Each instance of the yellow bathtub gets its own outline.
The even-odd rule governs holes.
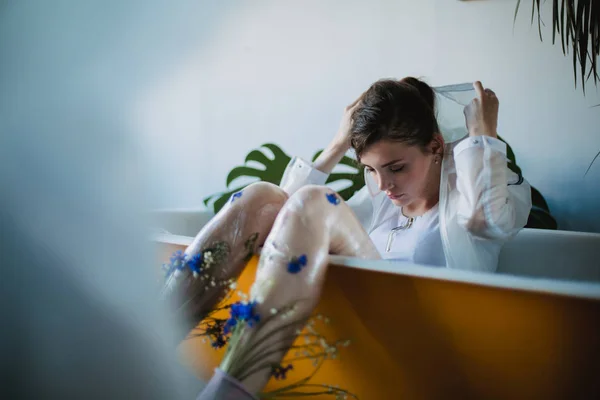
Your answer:
[[[330,318],[330,323],[318,329],[330,338],[351,338],[351,345],[341,351],[339,359],[326,361],[311,382],[342,386],[362,399],[531,399],[600,398],[600,284],[596,282],[573,281],[493,274],[480,274],[381,261],[369,261],[332,256],[323,294],[316,311]],[[181,359],[202,379],[207,381],[223,355],[198,339],[187,339],[180,347]],[[166,260],[172,251],[185,248],[191,237],[163,234],[158,239],[161,261]],[[240,280],[240,289],[247,291],[254,277],[257,257],[249,263]],[[307,376],[313,367],[309,364],[297,366],[288,376],[288,381]],[[281,386],[281,382],[271,381],[266,391]]]

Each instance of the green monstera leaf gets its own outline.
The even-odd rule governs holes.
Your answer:
[[[211,204],[216,214],[227,202],[231,195],[247,186],[248,184],[235,187],[234,189],[230,189],[233,182],[239,178],[246,177],[255,178],[254,181],[264,181],[279,185],[286,167],[292,158],[286,154],[277,145],[270,143],[266,143],[259,148],[251,151],[245,158],[244,163],[255,162],[264,167],[260,169],[246,165],[236,167],[230,171],[226,179],[226,183],[227,191],[211,195],[204,199],[204,204],[210,208]],[[275,156],[271,159],[264,153],[264,149],[269,149]]]
[[[230,171],[226,180],[227,187],[236,179],[242,177],[255,177],[259,180],[275,184],[279,184],[282,178],[286,167],[292,158],[285,153],[276,144],[268,143],[261,146],[261,148],[266,148],[272,151],[274,155],[273,159],[268,158],[260,149],[251,151],[245,158],[245,163],[252,161],[256,162],[264,166],[264,169],[258,169],[246,166],[239,166]]]

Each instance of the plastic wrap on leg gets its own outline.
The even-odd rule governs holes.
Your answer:
[[[169,265],[165,263],[166,281],[161,292],[161,298],[169,303],[176,316],[180,318],[186,332],[191,330],[227,296],[239,275],[260,244],[265,240],[277,215],[287,198],[286,194],[275,185],[263,182],[259,182],[248,186],[243,190],[232,195],[229,201],[213,219],[203,227],[192,243],[185,251],[174,254]]]
[[[343,255],[379,258],[377,250],[351,210],[338,195],[329,188],[309,185],[302,188],[289,199],[279,213],[262,250],[255,282],[251,290],[251,302],[253,313],[261,317],[254,327],[245,327],[236,332],[234,340],[229,342],[228,352],[221,364],[222,369],[241,381],[252,392],[260,392],[270,378],[286,368],[281,362],[299,333],[304,327],[319,300],[331,249]]]

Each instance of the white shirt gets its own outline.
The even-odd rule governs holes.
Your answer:
[[[403,215],[399,206],[396,213],[383,221],[371,231],[369,235],[383,258],[397,260],[413,262],[418,264],[444,267],[446,264],[439,224],[439,207],[438,204],[421,216],[415,217],[411,224],[409,218]],[[398,226],[403,228],[393,231]]]

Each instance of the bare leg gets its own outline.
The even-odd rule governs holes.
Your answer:
[[[270,366],[279,364],[317,304],[324,281],[329,253],[366,258],[380,258],[376,248],[350,209],[336,193],[324,187],[308,186],[301,189],[288,200],[279,214],[267,239],[261,255],[258,272],[252,289],[251,300],[256,302],[256,309],[262,320],[254,327],[245,326],[237,343],[231,344],[220,368],[231,377],[239,380],[250,393],[257,393],[263,389],[272,374]]]
[[[188,264],[183,267],[183,259],[178,261],[181,268],[174,268],[167,279],[161,294],[164,300],[170,302],[184,326],[184,336],[192,329],[210,312],[229,290],[228,284],[236,280],[258,245],[262,244],[270,231],[277,215],[288,197],[282,189],[272,184],[261,182],[251,185],[234,195],[215,217],[198,233],[193,242],[185,251],[186,261],[192,260],[195,255],[196,274]]]

